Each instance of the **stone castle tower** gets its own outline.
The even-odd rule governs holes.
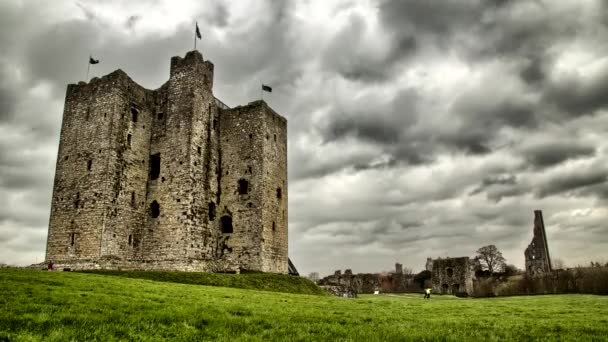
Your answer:
[[[530,244],[525,251],[525,258],[526,272],[532,275],[535,275],[550,272],[552,270],[547,241],[544,223],[541,210],[534,210],[534,225],[533,238]]]
[[[287,180],[287,120],[275,112],[263,100],[230,109],[213,96],[214,65],[197,51],[190,51],[184,58],[172,57],[169,80],[157,90],[148,90],[138,85],[123,71],[117,70],[103,77],[68,85],[55,176],[45,261],[51,261],[59,268],[83,269],[100,268],[235,272],[248,271],[288,273]]]

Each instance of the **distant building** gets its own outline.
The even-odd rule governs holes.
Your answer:
[[[549,252],[545,228],[541,210],[534,210],[534,220],[533,237],[531,242],[525,251],[525,260],[526,272],[531,275],[538,275],[550,272],[552,271],[552,267]]]
[[[456,258],[440,258],[432,260],[432,276],[431,280],[434,293],[443,294],[451,294],[466,293],[469,295],[473,293],[474,261],[467,257],[458,257]],[[427,258],[427,260],[427,266],[429,263]]]

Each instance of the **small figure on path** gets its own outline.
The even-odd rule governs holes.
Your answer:
[[[431,295],[431,288],[426,288],[425,291],[424,299],[429,299],[430,301]]]

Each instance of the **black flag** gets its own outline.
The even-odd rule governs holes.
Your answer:
[[[262,84],[262,89],[263,91],[272,92],[272,88],[269,86]]]
[[[199,40],[200,39],[202,38],[197,22],[196,24],[196,31],[195,29],[196,36]]]
[[[90,56],[89,63],[92,64],[98,64],[99,62],[99,60],[96,60],[91,57]]]

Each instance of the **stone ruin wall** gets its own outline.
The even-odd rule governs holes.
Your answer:
[[[287,273],[287,121],[261,101],[233,109],[220,109],[212,92],[214,64],[203,60],[201,53],[192,51],[184,58],[172,57],[169,81],[155,91],[144,89],[119,70],[101,78],[68,86],[62,126],[49,224],[46,259],[61,267],[76,269],[104,268],[221,271],[247,270]],[[250,187],[248,195],[238,195],[239,179],[249,179]],[[221,217],[228,215],[232,219],[230,232],[223,227]]]
[[[550,273],[552,269],[545,229],[542,211],[538,210],[534,210],[534,220],[533,237],[531,242],[525,251],[525,260],[526,272],[531,275],[541,275],[545,273]]]
[[[431,280],[433,293],[440,294],[454,294],[463,293],[472,294],[473,290],[473,275],[474,277],[473,264],[469,258],[470,257],[460,257],[456,258],[442,258],[432,260],[432,276]]]
[[[334,274],[321,279],[316,283],[321,286],[340,286],[356,293],[371,294],[377,291],[384,293],[399,293],[416,292],[421,291],[414,282],[413,275],[403,273],[401,264],[396,264],[396,268],[395,272],[387,273],[363,273],[353,274],[351,269],[346,269],[343,274],[340,270],[335,271]]]

